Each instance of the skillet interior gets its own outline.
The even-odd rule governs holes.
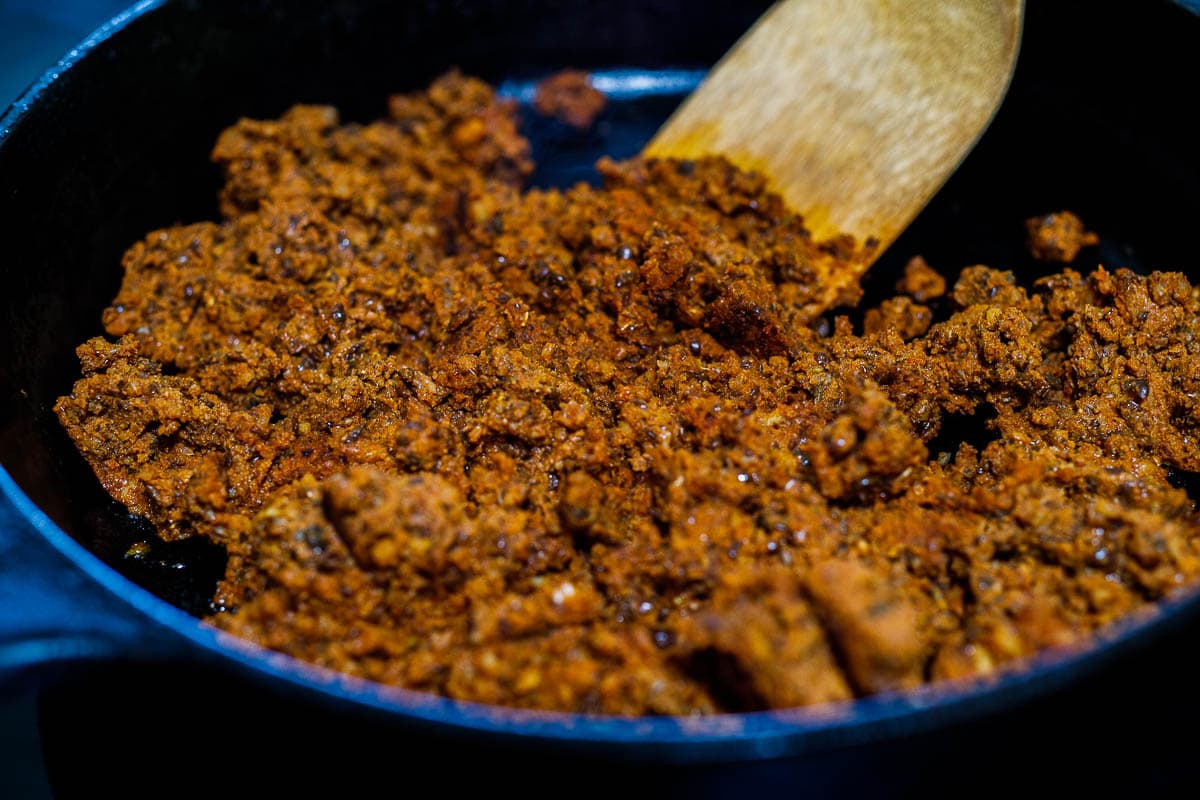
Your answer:
[[[0,368],[4,409],[0,459],[19,484],[62,527],[127,576],[192,613],[203,613],[224,560],[222,552],[198,540],[168,546],[157,542],[150,528],[107,498],[48,410],[79,374],[73,347],[101,331],[98,317],[118,286],[122,250],[153,228],[214,217],[219,175],[206,158],[218,131],[241,116],[272,117],[296,101],[337,104],[346,120],[368,120],[380,115],[387,94],[419,88],[452,64],[498,83],[543,75],[565,64],[588,68],[701,69],[719,56],[762,9],[763,3],[720,4],[678,15],[678,3],[652,3],[548,3],[407,4],[357,3],[284,11],[283,4],[172,3],[133,23],[123,37],[140,46],[103,47],[42,94],[41,104],[13,131],[0,156],[7,191],[0,198],[0,220],[9,249],[0,266],[0,317],[9,354]],[[1020,220],[1037,213],[1069,207],[1103,235],[1099,259],[1109,267],[1191,269],[1187,227],[1195,220],[1200,186],[1195,148],[1184,134],[1182,80],[1195,72],[1196,19],[1166,4],[1147,7],[1145,16],[1119,22],[1096,8],[1085,19],[1060,6],[1032,3],[1018,73],[1002,112],[964,168],[872,271],[862,307],[887,294],[905,260],[917,252],[951,275],[973,262],[1006,267],[1031,280],[1039,269],[1023,250]],[[613,102],[599,131],[583,137],[526,113],[541,185],[565,185],[595,176],[589,167],[600,154],[633,155],[687,91],[631,92]],[[1119,32],[1126,42],[1144,42],[1133,59],[1089,55]],[[987,435],[976,421],[965,420],[946,437]],[[154,542],[148,555],[127,560],[129,544]]]
[[[0,366],[0,394],[4,403],[0,459],[24,490],[67,531],[154,592],[193,611],[202,611],[221,556],[198,543],[156,548],[150,559],[123,560],[127,546],[150,532],[109,503],[47,409],[77,375],[73,346],[99,331],[99,314],[118,286],[120,252],[152,227],[214,217],[217,176],[206,157],[217,132],[239,116],[274,116],[295,101],[335,103],[349,120],[376,117],[388,92],[418,88],[452,63],[491,80],[542,74],[566,64],[584,67],[700,67],[715,60],[766,4],[607,3],[347,4],[220,3],[174,2],[129,26],[118,47],[100,47],[64,80],[50,87],[0,151],[0,225],[8,250],[1,264],[0,322],[10,354]],[[983,142],[942,194],[876,267],[868,284],[873,293],[885,293],[907,256],[918,252],[949,271],[978,262],[1015,269],[1026,278],[1036,274],[1021,246],[1021,219],[1048,210],[1071,207],[1104,236],[1100,259],[1110,266],[1190,270],[1192,257],[1186,231],[1196,218],[1200,174],[1184,120],[1187,76],[1197,74],[1196,20],[1166,3],[1140,6],[1137,19],[1103,8],[1090,8],[1085,18],[1064,4],[1030,3],[1020,69],[1006,106]],[[553,183],[614,146],[599,140],[580,148],[551,129],[535,144],[535,158],[557,146],[565,172],[541,176]],[[670,108],[661,102],[624,107],[649,134]]]

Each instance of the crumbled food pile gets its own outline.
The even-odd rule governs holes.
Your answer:
[[[1031,218],[1026,221],[1027,241],[1030,253],[1038,260],[1043,262],[1068,264],[1073,262],[1083,248],[1095,245],[1099,242],[1098,235],[1087,230],[1079,217],[1067,210]]]
[[[1048,647],[1085,645],[1094,631],[1180,591],[1200,577],[1200,519],[1170,471],[1200,471],[1200,297],[1180,274],[1062,271],[1021,287],[1010,272],[973,265],[950,286],[918,258],[908,265],[895,297],[868,311],[863,333],[830,309],[857,301],[862,252],[846,239],[818,243],[761,180],[720,160],[600,162],[605,187],[521,192],[531,161],[511,107],[474,79],[447,75],[425,93],[391,98],[387,120],[343,126],[332,108],[296,107],[278,121],[243,121],[221,134],[213,155],[226,171],[221,220],[155,231],[127,251],[123,287],[103,318],[108,335],[79,347],[83,376],[55,410],[108,492],[170,537],[206,536],[229,550],[228,572],[215,597],[212,624],[293,656],[370,679],[484,703],[611,714],[700,714],[834,701],[999,670]]]
[[[542,115],[554,117],[575,129],[588,130],[606,106],[606,96],[594,87],[588,73],[575,70],[563,70],[539,82],[536,87],[533,103],[535,110]]]

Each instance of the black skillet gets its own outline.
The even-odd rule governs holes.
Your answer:
[[[652,789],[707,794],[780,789],[901,795],[938,786],[975,794],[1023,786],[1038,769],[1073,786],[1137,786],[1176,775],[1171,759],[1187,752],[1165,726],[1200,712],[1200,692],[1190,686],[1195,657],[1186,632],[1200,610],[1195,598],[1171,604],[1149,622],[1126,625],[1084,656],[1044,657],[1027,670],[983,685],[943,687],[836,707],[691,720],[628,720],[528,713],[462,704],[345,679],[217,635],[199,620],[223,556],[200,542],[154,546],[138,559],[124,555],[135,541],[153,540],[153,532],[108,501],[48,410],[77,374],[73,346],[100,331],[99,314],[117,288],[120,252],[150,228],[214,217],[218,177],[206,157],[217,132],[240,116],[274,117],[294,102],[333,102],[348,120],[376,117],[390,92],[416,89],[453,64],[524,96],[529,80],[567,65],[602,71],[615,99],[596,131],[582,137],[544,120],[528,119],[542,185],[592,178],[590,163],[601,154],[633,155],[694,81],[762,11],[764,3],[610,2],[325,2],[173,0],[142,3],[75,49],[0,119],[0,323],[4,345],[0,376],[0,686],[57,680],[42,702],[46,756],[57,791],[67,796],[103,786],[167,793],[229,786],[235,767],[259,786],[277,791],[381,782],[398,793],[429,777],[441,787],[555,791]],[[1168,2],[1076,3],[1030,0],[1018,76],[993,127],[953,180],[872,271],[867,294],[883,297],[907,257],[918,252],[948,272],[978,262],[1013,268],[1026,281],[1039,270],[1021,250],[1021,220],[1037,213],[1071,207],[1104,237],[1082,260],[1141,269],[1192,270],[1200,168],[1189,118],[1200,61],[1200,20]],[[963,419],[961,435],[987,436],[978,420]]]

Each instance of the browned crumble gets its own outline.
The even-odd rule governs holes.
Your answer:
[[[551,116],[576,129],[587,130],[606,107],[606,96],[594,87],[588,73],[576,70],[563,70],[540,81],[536,86],[533,104],[536,111],[545,116]]]
[[[1031,218],[1025,222],[1029,251],[1036,259],[1042,262],[1068,264],[1074,261],[1082,248],[1097,244],[1099,240],[1096,234],[1087,230],[1081,220],[1068,210]]]
[[[896,291],[909,296],[918,303],[924,303],[942,297],[946,291],[946,282],[943,276],[935,270],[920,256],[915,256],[906,263],[902,277],[896,284]]]

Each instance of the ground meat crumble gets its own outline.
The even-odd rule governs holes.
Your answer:
[[[576,70],[563,70],[541,81],[536,85],[533,103],[534,109],[540,114],[557,118],[563,123],[580,130],[589,129],[603,111],[607,103],[605,95],[594,87],[589,73]]]
[[[341,125],[333,108],[297,106],[277,121],[243,121],[221,134],[213,154],[225,171],[221,220],[154,231],[126,253],[124,284],[102,319],[107,334],[79,347],[83,375],[55,411],[106,490],[169,538],[205,536],[229,550],[228,571],[214,598],[213,625],[302,659],[370,679],[484,703],[609,714],[688,714],[784,707],[838,700],[995,671],[1048,647],[1083,645],[1094,631],[1182,590],[1200,575],[1200,521],[1186,493],[1171,486],[1170,470],[1200,471],[1200,297],[1180,274],[1063,271],[1020,286],[1009,271],[970,266],[950,287],[924,262],[910,263],[895,297],[867,313],[861,334],[843,317],[824,327],[825,312],[857,301],[860,251],[849,238],[818,243],[758,178],[720,160],[600,162],[605,187],[521,191],[532,164],[513,109],[482,83],[452,73],[421,93],[391,98],[388,118],[366,125]],[[944,445],[943,426],[973,418],[991,440]]]
[[[1098,236],[1085,228],[1083,222],[1074,214],[1068,211],[1063,211],[1031,218],[1026,221],[1027,242],[1030,253],[1038,260],[1049,263],[1071,264],[1083,248],[1095,245],[1099,242]]]

